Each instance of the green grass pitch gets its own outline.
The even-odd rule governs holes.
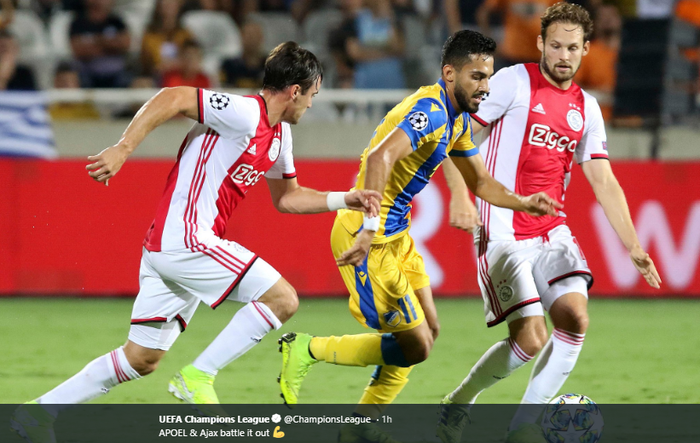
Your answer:
[[[700,403],[700,302],[691,300],[609,300],[593,299],[590,304],[591,325],[577,366],[562,391],[586,394],[599,403]],[[10,299],[0,299],[0,335],[3,339],[0,372],[2,403],[21,403],[39,396],[79,371],[86,363],[124,343],[127,335],[132,302],[127,299]],[[506,336],[506,327],[485,328],[482,301],[475,299],[437,299],[442,331],[429,359],[412,370],[409,383],[398,399],[398,403],[436,403],[459,383],[485,350],[496,341]],[[273,331],[255,348],[220,372],[215,385],[221,401],[225,403],[281,403],[276,379],[282,356],[277,351],[277,338],[286,331],[300,331],[318,335],[362,333],[366,331],[349,315],[346,299],[304,299],[296,315],[279,331]],[[230,320],[239,304],[226,303],[214,312],[202,304],[185,333],[181,335],[156,372],[142,380],[117,387],[97,401],[105,403],[176,403],[167,391],[168,380],[181,367],[191,362]],[[301,403],[355,403],[358,399],[374,368],[341,367],[320,363],[312,368],[302,389]],[[480,403],[518,403],[523,393],[532,367],[532,363],[480,395]]]

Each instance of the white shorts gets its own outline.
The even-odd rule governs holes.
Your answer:
[[[548,310],[556,299],[567,292],[548,289],[553,283],[578,275],[586,281],[588,287],[576,285],[575,288],[591,289],[593,278],[584,255],[577,242],[566,225],[559,225],[544,236],[518,241],[489,241],[485,253],[479,255],[479,244],[477,244],[478,263],[478,279],[485,305],[486,322],[489,327],[496,325],[507,319],[511,320],[528,316],[544,315],[543,307]]]
[[[140,269],[140,289],[133,306],[129,339],[139,345],[152,349],[168,350],[190,321],[201,300],[214,309],[227,299],[247,303],[256,300],[282,277],[275,269],[255,254],[234,242],[221,240],[201,252],[193,252],[188,249],[179,251],[153,252],[144,249]]]

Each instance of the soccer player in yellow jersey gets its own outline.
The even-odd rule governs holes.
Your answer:
[[[391,403],[407,382],[411,367],[427,358],[439,331],[438,319],[423,261],[409,233],[411,201],[426,185],[441,163],[449,156],[474,194],[495,205],[536,215],[556,215],[560,205],[543,193],[523,197],[509,191],[490,176],[472,139],[470,112],[476,112],[481,101],[488,92],[488,78],[493,74],[493,56],[496,46],[494,40],[472,31],[459,31],[448,39],[442,50],[442,75],[438,83],[422,88],[405,99],[388,113],[377,128],[363,155],[356,188],[376,190],[383,194],[380,216],[366,219],[344,210],[338,212],[331,234],[331,246],[343,279],[350,293],[350,311],[360,323],[379,332],[355,335],[316,337],[300,333],[287,333],[280,340],[284,366],[279,379],[284,400],[289,406],[297,403],[301,383],[312,364],[322,361],[340,365],[358,366],[377,365],[376,369],[355,413],[375,418],[380,415],[385,405]],[[390,442],[375,426],[351,426],[341,429],[340,441],[368,440]]]

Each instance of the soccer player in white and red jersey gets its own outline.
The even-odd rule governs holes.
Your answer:
[[[540,408],[525,405],[548,403],[557,393],[573,369],[583,344],[588,323],[587,292],[594,281],[581,249],[566,224],[566,215],[536,217],[495,206],[477,198],[482,223],[475,238],[478,256],[478,278],[485,304],[486,321],[490,328],[506,320],[510,336],[492,346],[474,366],[461,385],[443,399],[437,432],[443,442],[458,442],[467,419],[468,408],[480,393],[528,362],[540,351],[519,409],[511,423],[507,441],[544,441],[541,431],[534,424]],[[480,150],[490,174],[507,188],[520,194],[543,192],[563,204],[574,160],[579,163],[610,223],[629,252],[631,260],[650,286],[658,288],[661,282],[652,260],[639,243],[624,194],[613,173],[608,157],[604,124],[598,102],[572,81],[588,48],[593,26],[587,11],[578,5],[559,3],[547,9],[541,19],[541,33],[536,44],[542,53],[540,63],[518,64],[501,70],[491,79],[491,93],[473,117],[474,132],[487,128]],[[549,311],[554,328],[549,338],[543,310]]]
[[[40,405],[19,407],[11,425],[30,441],[55,441],[52,423],[58,412],[68,404],[86,402],[106,393],[116,385],[143,377],[156,369],[159,362],[188,324],[201,301],[214,309],[227,299],[245,303],[228,325],[201,354],[170,381],[169,391],[178,398],[191,404],[215,404],[219,402],[212,384],[217,372],[253,347],[272,329],[277,329],[297,311],[298,301],[295,290],[272,266],[240,244],[222,239],[229,216],[251,187],[265,176],[274,206],[282,213],[318,213],[346,208],[362,211],[371,217],[378,214],[381,195],[375,191],[321,192],[299,186],[293,162],[290,124],[296,124],[310,106],[321,85],[322,69],[316,56],[291,41],[274,48],[266,61],[263,88],[257,96],[239,96],[186,87],[163,89],[141,108],[117,144],[89,158],[88,174],[98,182],[107,184],[121,168],[128,156],[156,126],[180,114],[197,121],[183,141],[152,224],[145,237],[140,272],[140,290],[133,307],[127,344],[94,360],[72,378],[35,400]],[[218,413],[220,408],[199,406],[204,413]]]

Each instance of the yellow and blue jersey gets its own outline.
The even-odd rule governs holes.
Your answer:
[[[413,150],[411,154],[395,163],[388,179],[383,195],[380,214],[380,226],[373,243],[385,243],[406,234],[410,225],[410,212],[412,199],[423,189],[447,155],[469,157],[478,154],[478,150],[473,141],[470,115],[456,111],[448,98],[444,82],[441,80],[434,85],[421,88],[406,98],[389,112],[379,124],[361,158],[361,164],[355,189],[364,189],[368,153],[381,142],[396,126],[404,131],[410,138]],[[342,210],[337,217],[350,232],[357,232],[362,224],[362,214],[356,211]]]

